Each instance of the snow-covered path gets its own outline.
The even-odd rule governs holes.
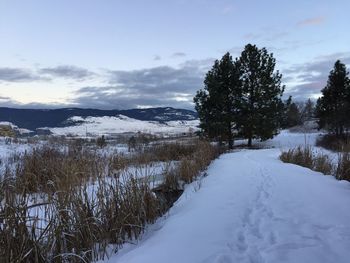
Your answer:
[[[325,176],[307,169],[290,164],[285,164],[278,160],[280,150],[276,149],[266,150],[247,150],[223,155],[208,168],[208,176],[203,179],[198,190],[198,183],[190,186],[170,211],[168,217],[156,223],[138,245],[125,248],[107,262],[164,263],[162,262],[207,262],[249,262],[253,263],[290,262],[301,263],[326,262],[333,263],[350,262],[350,183],[337,181],[329,176]]]

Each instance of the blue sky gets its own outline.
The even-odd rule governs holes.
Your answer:
[[[287,93],[300,100],[318,96],[336,59],[340,59],[350,65],[350,34],[348,34],[350,1],[301,0],[287,1],[267,0],[263,1],[197,0],[151,0],[147,1],[89,0],[0,0],[0,106],[33,107],[60,107],[64,106],[95,107],[104,109],[161,106],[192,108],[192,97],[202,85],[204,75],[215,60],[229,50],[234,57],[239,55],[245,44],[252,43],[268,49],[277,58],[277,67],[283,74]]]

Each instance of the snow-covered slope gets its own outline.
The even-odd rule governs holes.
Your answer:
[[[77,116],[71,118],[67,121],[74,124],[68,127],[50,128],[49,129],[52,133],[58,135],[65,135],[70,134],[80,136],[84,136],[87,134],[94,135],[111,134],[131,132],[138,132],[154,134],[160,133],[167,134],[178,134],[196,130],[199,123],[199,120],[185,121],[171,121],[162,123],[154,121],[144,121],[131,118],[121,115],[114,117],[88,117],[84,118]]]
[[[74,116],[79,116],[86,117],[90,116],[99,117],[110,116],[110,117],[122,115],[139,120],[148,121],[174,121],[178,120],[183,121],[197,120],[197,113],[191,110],[182,109],[178,109],[170,107],[162,107],[152,108],[136,109],[114,110],[104,110],[84,108],[72,108],[50,109],[20,109],[0,107],[0,121],[10,121],[19,127],[28,129],[34,131],[39,128],[46,127],[61,127],[66,126],[64,121]]]
[[[244,150],[223,155],[208,168],[208,176],[203,179],[198,190],[198,182],[191,184],[165,217],[149,228],[142,240],[136,245],[128,245],[107,261],[111,263],[121,263],[128,262],[139,263],[187,262],[192,263],[235,262],[278,263],[282,262],[305,263],[345,263],[350,262],[350,211],[349,206],[350,182],[336,181],[333,177],[324,175],[296,165],[282,163],[279,159],[280,148],[259,150]],[[303,144],[303,134],[293,135],[285,133],[268,143],[283,147],[288,143]]]

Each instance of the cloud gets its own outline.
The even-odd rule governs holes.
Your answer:
[[[265,41],[270,42],[283,39],[287,37],[289,34],[290,33],[286,30],[282,30],[272,27],[263,27],[258,30],[259,31],[247,33],[243,35],[243,38],[249,41]]]
[[[251,40],[254,40],[262,38],[264,34],[262,33],[248,33],[243,36],[245,39]]]
[[[153,60],[155,61],[157,61],[161,60],[161,56],[157,55],[154,55]]]
[[[308,63],[295,65],[287,69],[283,70],[284,76],[287,76],[282,80],[289,82],[289,85],[287,82],[287,86],[286,95],[292,95],[296,99],[305,99],[319,95],[321,91],[326,85],[329,73],[333,68],[335,61],[339,59],[344,63],[350,65],[350,52],[344,52],[342,53],[336,53],[315,58],[314,61]]]
[[[24,82],[41,80],[42,78],[34,74],[29,70],[20,68],[10,68],[4,67],[6,68],[0,68],[0,81],[13,82]]]
[[[304,26],[319,25],[325,22],[326,18],[323,16],[317,16],[319,17],[315,17],[302,20],[297,23],[297,26],[301,26],[302,28]]]
[[[70,105],[59,103],[50,103],[50,104],[34,102],[30,103],[22,103],[12,99],[13,98],[2,96],[0,96],[0,107],[20,108],[40,109],[47,109],[60,108],[72,106],[74,105]]]
[[[75,92],[73,97],[65,105],[61,104],[48,105],[40,104],[22,104],[12,100],[7,97],[0,97],[0,105],[5,105],[13,107],[37,107],[41,106],[46,108],[70,106],[109,109],[120,109],[135,108],[147,106],[157,107],[160,106],[170,106],[178,108],[184,108],[193,109],[192,99],[198,89],[202,88],[205,74],[211,67],[215,59],[211,58],[200,60],[187,60],[175,67],[167,66],[162,66],[129,71],[115,70],[107,70],[104,75],[106,78],[102,85],[90,86],[83,86]],[[283,76],[283,81],[287,87],[285,94],[290,95],[299,100],[304,100],[310,97],[314,97],[319,94],[321,90],[326,84],[329,73],[338,58],[344,63],[350,65],[350,52],[340,52],[317,57],[308,63],[291,65],[282,70]],[[0,80],[13,81],[25,81],[38,79],[42,79],[42,76],[34,74],[30,71],[19,69],[0,68]],[[82,69],[85,73],[74,75],[76,79],[88,76],[87,70]],[[244,47],[234,47],[231,51],[240,52]],[[72,76],[72,73],[62,74],[66,71],[60,71],[60,74]]]
[[[42,74],[49,75],[53,77],[58,77],[62,78],[80,80],[89,78],[95,75],[96,74],[84,68],[74,66],[70,65],[61,65],[61,66],[46,68],[42,68],[38,71]]]
[[[75,98],[70,102],[78,106],[85,106],[108,109],[120,109],[135,108],[145,106],[159,107],[160,106],[170,106],[180,108],[188,108],[193,109],[192,99],[198,89],[202,88],[203,84],[203,80],[206,72],[211,66],[213,62],[212,58],[198,61],[194,60],[188,61],[182,64],[177,68],[165,66],[129,71],[108,71],[109,79],[107,86],[90,86],[81,88],[75,94]]]
[[[21,82],[44,81],[49,81],[53,78],[62,78],[80,80],[87,79],[96,75],[96,74],[86,69],[79,67],[68,65],[63,65],[55,67],[47,68],[40,68],[37,72],[33,72],[33,70],[21,68],[12,68],[6,67],[0,68],[0,81],[13,82]]]
[[[11,98],[10,97],[0,96],[0,105],[3,104],[9,103],[13,102]]]
[[[174,58],[177,58],[186,57],[186,53],[182,52],[176,52],[172,54],[173,59]]]

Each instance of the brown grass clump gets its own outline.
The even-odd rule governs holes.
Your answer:
[[[320,153],[315,156],[314,157],[313,163],[313,167],[312,169],[318,172],[320,172],[326,175],[330,175],[333,174],[334,170],[334,166],[329,158],[330,157],[324,154]]]
[[[187,157],[191,157],[196,150],[198,144],[198,140],[190,143],[181,143],[175,142],[167,143],[163,143],[151,145],[143,148],[139,148],[139,154],[134,155],[131,162],[137,164],[143,164],[153,162],[179,161],[181,159]]]
[[[173,167],[165,172],[165,179],[163,185],[165,188],[169,188],[174,189],[174,187],[181,188],[182,183],[190,183],[197,179],[206,168],[210,164],[212,160],[216,159],[223,151],[219,148],[212,145],[208,142],[203,141],[199,141],[193,146],[195,150],[190,156],[181,158],[178,164],[175,169]]]
[[[331,161],[328,156],[322,153],[314,154],[310,146],[304,147],[299,146],[299,147],[292,149],[287,150],[289,151],[282,152],[280,156],[280,160],[287,163],[291,163],[302,166],[321,173],[329,175],[333,173],[334,169],[333,165]]]
[[[338,159],[338,166],[336,170],[336,178],[339,180],[345,180],[350,181],[350,152],[341,153]]]
[[[283,162],[291,163],[306,167],[318,172],[328,175],[333,175],[336,179],[341,180],[345,180],[350,181],[350,152],[348,151],[339,153],[338,158],[338,164],[334,166],[328,155],[321,153],[313,154],[310,147],[302,148],[303,147],[298,147],[281,153],[280,158]]]
[[[312,150],[310,146],[306,147],[297,146],[299,147],[292,149],[290,149],[286,152],[282,152],[280,156],[280,158],[282,161],[287,163],[291,163],[312,169],[314,163]]]
[[[25,153],[22,160],[16,167],[16,179],[17,189],[23,190],[24,189],[30,192],[51,192],[56,189],[64,190],[65,189],[72,185],[76,185],[97,178],[103,171],[105,164],[103,159],[95,153],[78,147],[68,147],[68,149],[61,149],[45,146],[44,147],[36,148],[30,153]]]
[[[164,211],[159,201],[149,186],[147,181],[134,178],[125,178],[118,175],[110,175],[108,180],[100,178],[95,183],[93,192],[85,183],[78,186],[71,185],[65,191],[57,190],[47,196],[44,202],[40,202],[38,197],[28,193],[25,189],[19,193],[13,181],[8,180],[0,185],[0,262],[87,262],[105,258],[108,245],[112,244],[117,248],[127,241],[136,239],[142,234],[146,225],[155,221]],[[35,205],[30,205],[34,197],[36,200]]]

